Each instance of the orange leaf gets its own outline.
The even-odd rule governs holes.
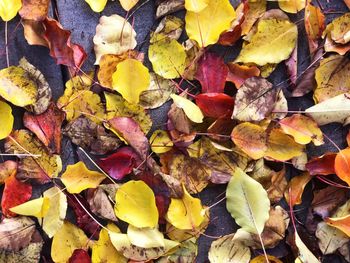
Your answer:
[[[345,215],[347,216],[336,218],[326,218],[325,221],[328,225],[332,226],[340,230],[350,237],[350,215]]]
[[[335,163],[334,165],[336,174],[340,179],[344,181],[349,185],[350,185],[350,148],[346,148],[346,149],[340,151],[337,155],[335,159]]]
[[[312,176],[308,173],[306,172],[299,176],[293,177],[289,183],[284,195],[287,202],[289,204],[293,207],[295,205],[301,204],[302,200],[302,195],[304,191],[305,187],[312,178]],[[291,195],[288,194],[290,193]]]

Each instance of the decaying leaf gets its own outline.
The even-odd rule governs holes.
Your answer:
[[[350,235],[350,215],[345,215],[347,216],[339,217],[325,218],[325,222],[329,225],[335,227],[340,230],[344,233],[349,237]]]
[[[345,44],[349,42],[350,38],[349,39],[350,26],[348,23],[348,21],[350,17],[350,13],[345,13],[345,14],[339,17],[334,19],[331,23],[329,23],[323,33],[323,36],[328,35],[330,35],[331,39],[336,43]]]
[[[17,170],[17,162],[9,160],[6,161],[1,163],[0,164],[0,184],[4,184],[7,178],[9,178],[12,174],[16,174]]]
[[[91,189],[93,190],[89,192],[87,196],[87,200],[90,208],[93,213],[103,218],[113,221],[117,221],[117,219],[114,213],[114,209],[112,204],[109,198],[107,193],[100,187],[95,188],[97,189]]]
[[[325,255],[334,253],[341,247],[346,243],[349,241],[348,236],[344,233],[338,229],[334,227],[328,225],[324,222],[320,222],[317,226],[317,229],[315,234],[318,239],[318,244],[321,251]]]
[[[166,255],[162,257],[157,260],[157,263],[175,263],[177,262],[190,263],[195,261],[198,251],[198,247],[195,241],[195,238],[190,238],[179,245],[174,252],[169,255]]]
[[[227,209],[235,220],[237,224],[241,226],[244,231],[260,235],[264,228],[265,222],[269,219],[270,202],[266,190],[262,186],[262,185],[247,175],[244,171],[237,167],[228,185],[226,196],[227,199],[226,204]]]
[[[6,103],[0,100],[0,123],[2,123],[0,130],[0,140],[1,140],[7,137],[11,133],[13,128],[14,118],[12,114],[12,110],[10,106]]]
[[[323,218],[331,216],[331,214],[334,210],[336,208],[341,204],[345,203],[347,197],[346,196],[346,189],[340,189],[336,187],[330,186],[314,192],[314,197],[312,201],[312,209],[313,213],[318,215],[322,217]]]
[[[98,65],[100,60],[103,55],[108,54],[112,54],[119,55],[125,52],[130,49],[134,49],[137,44],[136,39],[136,33],[132,27],[130,23],[120,16],[115,14],[111,16],[103,16],[100,18],[99,23],[96,28],[96,34],[93,39],[94,44],[94,48],[96,56],[96,60],[95,64]]]

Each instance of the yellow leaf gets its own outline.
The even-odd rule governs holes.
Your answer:
[[[50,202],[49,198],[43,197],[45,198],[39,198],[31,200],[17,206],[10,208],[10,211],[20,215],[31,216],[38,217],[36,218],[41,218],[45,216],[50,206]]]
[[[96,55],[96,60],[95,65],[99,65],[99,62],[102,56],[106,54],[112,54],[119,55],[127,51],[135,48],[137,44],[136,39],[136,33],[133,28],[131,24],[124,18],[116,14],[111,16],[102,16],[99,21],[99,23],[96,28],[96,34],[93,39],[95,53]]]
[[[249,1],[249,10],[244,14],[244,18],[245,18],[241,26],[242,30],[241,36],[247,35],[253,26],[254,24],[259,18],[266,10],[266,5],[267,7],[266,0],[260,0],[258,1]]]
[[[300,262],[307,263],[317,263],[321,262],[317,259],[303,242],[297,232],[295,232],[295,244],[299,251],[299,258]]]
[[[304,0],[278,0],[279,7],[284,11],[288,13],[293,13],[295,14],[300,11],[304,9],[306,4],[306,1]]]
[[[125,263],[128,261],[123,255],[119,253],[113,245],[111,241],[107,230],[105,229],[101,229],[99,236],[99,238],[94,244],[92,247],[92,253],[91,257],[92,263]],[[113,224],[109,223],[106,227],[111,231],[118,233],[120,232],[119,228]]]
[[[120,0],[120,3],[123,9],[127,11],[131,10],[139,1],[140,0]]]
[[[345,13],[345,14],[339,17],[334,19],[331,23],[329,23],[323,33],[323,38],[327,35],[329,35],[332,40],[337,43],[341,44],[345,44],[349,42],[350,40],[350,27],[349,23],[350,13]]]
[[[11,67],[0,70],[0,96],[15,105],[20,107],[24,107],[35,103],[37,96],[37,87],[35,83],[29,76],[25,69],[20,67],[12,66]]]
[[[149,48],[148,55],[153,67],[154,72],[166,79],[171,79],[179,77],[184,73],[186,66],[186,52],[183,46],[174,39],[171,39],[161,34],[155,34],[151,40],[151,44]]]
[[[22,1],[20,0],[0,0],[0,16],[4,21],[8,21],[15,17],[17,13],[20,9],[22,6]]]
[[[271,18],[272,19],[263,19],[258,22],[256,33],[251,38],[248,44],[244,45],[238,57],[235,62],[250,63],[254,63],[258,65],[263,66],[270,63],[275,64],[287,59],[295,48],[298,34],[297,26],[288,20]]]
[[[200,199],[192,197],[187,191],[183,185],[183,190],[184,194],[182,199],[176,199],[172,198],[166,217],[167,221],[177,228],[180,229],[192,229],[197,227],[201,225],[205,218],[205,210],[202,205]]]
[[[151,145],[151,148],[153,152],[158,154],[167,152],[172,149],[173,143],[169,136],[167,132],[163,130],[155,130],[149,140]]]
[[[0,130],[0,140],[1,140],[7,137],[11,132],[13,128],[14,118],[12,114],[12,108],[6,103],[0,100],[0,121],[1,125]]]
[[[210,0],[205,8],[199,12],[195,12],[187,11],[185,19],[186,23],[186,31],[190,39],[195,40],[201,47],[205,47],[209,45],[214,44],[219,40],[220,34],[227,30],[231,28],[231,22],[236,18],[236,14],[229,0]]]
[[[55,235],[58,230],[62,227],[64,220],[66,216],[67,206],[67,197],[60,189],[56,187],[52,187],[43,193],[44,198],[48,198],[50,201],[50,206],[46,214],[43,219],[42,227],[46,234],[51,238]]]
[[[129,239],[130,242],[134,245],[139,247],[146,248],[165,247],[164,236],[157,228],[137,228],[131,225],[129,225],[127,231],[127,235]]]
[[[158,220],[158,211],[156,206],[154,193],[150,187],[142,181],[137,181],[131,180],[120,187],[117,191],[115,199],[116,202],[115,207],[115,213],[117,217],[126,222],[136,227],[150,227],[152,228],[157,226]]]
[[[177,107],[183,109],[187,117],[193,122],[198,123],[202,123],[203,121],[204,116],[200,109],[196,104],[189,100],[185,98],[175,94],[170,95],[174,102]]]
[[[54,262],[60,263],[67,262],[72,255],[75,249],[86,249],[89,243],[89,239],[81,229],[77,227],[73,224],[67,221],[65,221],[63,225],[54,236],[53,239],[51,249],[51,256]]]
[[[139,97],[142,92],[148,89],[150,82],[150,75],[148,69],[140,61],[133,59],[126,59],[118,64],[115,72],[112,77],[112,82],[113,88],[117,91],[122,95],[124,99],[131,103],[137,104],[139,101]]]
[[[209,5],[210,0],[185,0],[185,7],[187,11],[191,11],[197,13],[201,11]]]
[[[104,9],[107,3],[107,0],[85,0],[90,6],[93,11],[96,12],[102,12]]]
[[[265,263],[266,261],[265,255],[260,255],[256,257],[251,260],[250,263]],[[270,262],[277,263],[284,263],[277,258],[277,257],[269,255],[267,255],[268,258]]]
[[[81,161],[73,165],[68,165],[66,170],[61,178],[62,183],[66,186],[67,191],[70,193],[79,193],[84,190],[90,188],[96,188],[106,177],[102,174],[98,172],[92,171],[87,168],[84,163]]]

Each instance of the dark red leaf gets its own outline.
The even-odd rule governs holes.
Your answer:
[[[202,88],[202,93],[224,92],[225,84],[228,72],[228,68],[224,61],[222,57],[220,57],[213,53],[204,53],[204,55],[199,59],[198,63],[198,67],[196,72],[195,77],[201,84]]]
[[[335,174],[334,164],[337,153],[326,153],[325,155],[318,157],[314,158],[307,163],[305,167],[311,175],[324,175]]]
[[[198,106],[202,111],[205,116],[215,118],[225,117],[229,117],[232,115],[234,104],[234,99],[230,96],[223,93],[206,93],[204,94],[199,94],[196,98],[196,103]]]
[[[83,249],[75,249],[72,255],[69,260],[69,263],[91,263],[91,259],[87,251]]]

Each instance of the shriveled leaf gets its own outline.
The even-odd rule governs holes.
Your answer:
[[[56,187],[52,187],[47,190],[43,193],[44,198],[49,198],[50,205],[43,219],[42,227],[46,234],[51,238],[56,234],[56,233],[63,225],[64,220],[66,216],[67,208],[67,197],[60,189]]]
[[[118,64],[115,72],[112,77],[112,87],[122,95],[124,99],[131,103],[137,104],[139,102],[139,98],[140,94],[148,88],[150,84],[150,77],[148,69],[139,61],[134,59],[126,59]]]
[[[89,240],[82,230],[77,227],[73,224],[67,221],[65,221],[63,225],[54,236],[53,239],[51,249],[51,256],[54,262],[67,262],[72,255],[75,249],[86,249],[89,244]]]
[[[339,151],[335,159],[334,166],[336,175],[342,180],[346,182],[349,186],[350,184],[350,148],[346,148],[346,149]]]
[[[179,108],[183,109],[187,117],[193,122],[198,123],[202,123],[204,118],[203,114],[198,106],[191,101],[185,98],[175,94],[170,95],[170,96],[173,100],[176,106]]]
[[[165,247],[164,236],[157,228],[137,228],[131,225],[129,225],[127,231],[127,233],[129,240],[133,245],[144,248],[148,248]]]
[[[192,229],[198,227],[204,221],[205,215],[205,210],[202,205],[200,199],[192,197],[187,191],[185,187],[182,188],[184,193],[182,199],[176,199],[172,198],[166,217],[168,222],[177,228],[182,229]]]
[[[5,144],[5,148],[6,152],[14,154],[26,152],[29,153],[29,156],[19,156],[20,160],[18,168],[17,178],[24,180],[31,179],[40,183],[45,183],[50,181],[50,178],[56,177],[62,170],[62,162],[60,156],[56,155],[50,154],[43,144],[28,131],[26,130],[17,130],[12,133],[12,138],[7,140]]]
[[[0,7],[0,17],[5,21],[9,21],[16,16],[17,12],[21,9],[22,5],[22,1],[20,0],[2,0]]]
[[[85,0],[89,5],[94,12],[102,12],[104,9],[107,3],[107,0]]]
[[[294,14],[304,9],[306,4],[306,1],[304,0],[278,0],[279,7],[284,11],[288,13],[294,13]]]
[[[94,48],[96,56],[96,60],[95,65],[99,65],[99,62],[102,56],[106,54],[112,54],[119,55],[125,52],[130,49],[134,49],[137,45],[136,38],[136,33],[130,23],[120,16],[116,14],[109,16],[102,16],[99,21],[99,23],[96,28],[96,34],[93,39],[94,44]]]
[[[33,199],[22,204],[15,206],[11,208],[10,209],[11,212],[21,215],[29,216],[33,216],[39,218],[41,218],[45,216],[50,206],[50,200],[47,198],[40,197],[42,198]]]
[[[87,199],[90,208],[92,212],[96,215],[105,219],[113,221],[117,221],[117,219],[114,213],[114,209],[108,195],[105,190],[104,190],[100,187],[99,187],[95,189],[92,189],[88,192]]]
[[[0,140],[1,140],[7,137],[12,131],[14,122],[14,118],[12,114],[12,110],[10,106],[6,103],[0,100],[0,123],[2,124],[0,130]]]
[[[258,22],[256,33],[250,38],[249,43],[244,46],[236,60],[236,62],[249,63],[254,63],[258,65],[263,66],[269,63],[278,63],[288,58],[295,47],[298,34],[296,25],[287,20],[276,18],[271,18],[269,19],[263,19]]]
[[[260,235],[264,228],[265,222],[269,219],[270,202],[266,190],[262,186],[262,185],[247,175],[244,171],[239,168],[237,168],[228,185],[226,193],[226,199],[227,197],[226,205],[227,209],[235,220],[237,224],[241,226],[244,231]]]
[[[117,191],[116,196],[115,213],[117,217],[126,222],[136,227],[142,228],[143,227],[156,227],[158,222],[158,212],[155,201],[155,197],[153,191],[142,181],[135,181],[131,180],[120,187]]]
[[[270,114],[273,110],[276,99],[277,93],[270,82],[263,78],[259,77],[251,77],[245,81],[239,89],[236,95],[235,101],[235,105],[232,117],[241,121],[258,121],[262,120]]]
[[[95,188],[105,179],[105,175],[98,172],[92,171],[87,168],[84,163],[81,161],[73,165],[68,165],[66,170],[61,177],[61,182],[65,185],[68,192],[71,193],[79,193],[84,190],[90,188]]]
[[[187,11],[185,19],[186,23],[186,31],[190,39],[195,40],[199,46],[204,47],[209,45],[214,44],[218,41],[221,33],[231,28],[231,22],[235,19],[236,15],[234,9],[228,0],[212,0],[207,2],[207,6],[199,12]]]
[[[184,73],[186,65],[186,53],[184,47],[174,39],[171,39],[161,34],[155,34],[152,39],[148,52],[149,60],[151,61],[154,72],[166,79],[171,79],[179,77]]]
[[[256,77],[260,75],[260,69],[255,66],[250,66],[242,65],[235,63],[228,63],[228,68],[229,70],[226,81],[229,81],[235,84],[236,88],[239,89],[245,81],[247,79],[251,77]]]
[[[293,177],[289,183],[285,192],[285,198],[288,204],[292,206],[296,205],[301,204],[302,200],[302,196],[305,188],[307,184],[311,181],[312,177],[309,173],[306,172],[301,175]]]
[[[328,99],[309,108],[305,109],[306,114],[312,117],[320,126],[328,124],[334,122],[342,123],[345,125],[350,122],[349,115],[350,117],[350,93],[344,93],[332,98]]]

